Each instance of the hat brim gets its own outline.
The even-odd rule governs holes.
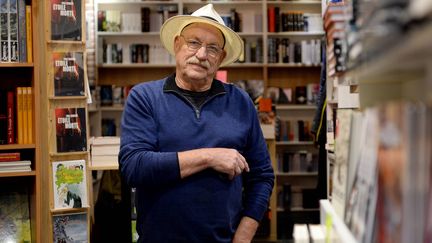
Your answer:
[[[174,49],[174,37],[180,34],[184,27],[192,23],[205,23],[213,26],[219,29],[223,34],[225,38],[225,44],[224,48],[226,55],[220,66],[225,66],[230,64],[236,61],[241,55],[243,51],[244,47],[243,41],[239,35],[235,32],[229,28],[217,22],[207,18],[203,17],[187,15],[179,15],[172,17],[165,22],[161,28],[160,33],[160,37],[161,41],[165,48],[171,55],[175,56]]]

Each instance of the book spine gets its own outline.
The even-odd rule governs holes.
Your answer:
[[[32,10],[30,5],[27,5],[25,9],[26,19],[26,44],[27,48],[26,52],[27,56],[27,62],[31,63],[33,62],[32,49],[33,45],[32,41]]]
[[[20,157],[20,153],[18,152],[12,152],[10,153],[0,153],[0,162],[19,161],[21,159]]]
[[[22,98],[23,94],[22,87],[17,87],[16,91],[17,95],[16,94],[17,104],[17,124],[18,144],[23,144],[23,96]]]
[[[33,143],[33,96],[32,87],[27,87],[27,125],[28,123],[27,133],[28,143],[31,144]]]
[[[19,51],[19,61],[22,62],[27,62],[27,58],[26,35],[27,35],[26,30],[26,9],[25,0],[18,0],[18,35],[19,47],[18,45]]]
[[[10,91],[7,94],[7,143],[10,144],[14,144],[15,142],[15,131],[14,133],[15,128],[14,121],[14,92]]]
[[[275,27],[276,24],[275,7],[270,6],[272,7],[268,7],[268,32],[274,32],[276,31]]]
[[[24,144],[28,144],[28,138],[27,134],[28,126],[28,119],[27,121],[28,115],[27,100],[28,96],[27,93],[27,89],[26,87],[22,87],[22,111],[23,127],[22,125],[23,142]]]
[[[8,0],[2,0],[1,3],[2,7],[0,7],[0,31],[1,29],[0,36],[0,43],[1,51],[0,62],[9,62],[9,42],[8,38],[9,34],[8,35],[9,29],[9,7]]]
[[[18,62],[19,60],[19,54],[18,33],[18,18],[17,5],[17,1],[9,1],[10,6],[9,9],[9,42],[10,54],[9,52],[10,58],[10,62]]]

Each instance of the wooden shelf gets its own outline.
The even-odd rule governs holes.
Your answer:
[[[321,67],[321,64],[311,64],[293,63],[270,63],[265,65],[270,68],[316,68]]]
[[[99,109],[101,111],[116,111],[121,112],[125,109],[124,108],[123,106],[100,106]]]
[[[223,0],[221,1],[183,1],[183,4],[188,5],[204,5],[210,3],[214,4],[215,5],[231,5],[229,6],[236,5],[262,5],[262,1],[257,1],[239,0]]]
[[[275,172],[276,176],[317,176],[318,174],[318,172]]]
[[[89,166],[89,169],[93,171],[102,170],[117,170],[119,169],[118,165],[105,165],[103,166],[98,165],[94,166]]]
[[[320,32],[314,32],[296,31],[288,31],[284,32],[268,32],[268,36],[271,37],[289,36],[298,36],[302,37],[309,36],[324,36],[325,32],[324,31]]]
[[[32,176],[36,176],[36,172],[34,171],[28,171],[24,172],[0,172],[0,177],[17,177]]]
[[[312,141],[276,141],[276,145],[279,146],[299,146],[310,145],[314,145],[314,142]]]
[[[271,1],[267,1],[267,4],[271,4],[286,5],[317,5],[321,6],[321,1],[307,0],[298,0],[282,1],[278,0],[274,1],[270,0]]]
[[[98,68],[175,68],[175,64],[159,64],[141,63],[127,63],[129,64],[123,63],[119,63],[117,64],[100,64],[99,63]]]
[[[276,110],[316,110],[317,107],[314,105],[295,105],[283,104],[279,104],[281,105],[276,105]]]
[[[0,150],[6,150],[23,149],[32,149],[36,148],[36,145],[34,144],[8,144],[6,145],[0,145]]]
[[[99,31],[98,30],[97,35],[103,37],[115,36],[113,37],[131,36],[142,36],[142,37],[146,36],[150,36],[159,37],[160,33],[158,32],[112,32]]]
[[[34,67],[34,64],[32,63],[0,63],[0,68],[15,68],[30,67]]]

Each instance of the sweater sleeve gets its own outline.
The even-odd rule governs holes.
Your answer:
[[[253,116],[251,117],[252,123],[251,130],[249,135],[247,147],[244,154],[250,168],[250,172],[243,174],[245,199],[244,197],[244,215],[253,218],[258,221],[260,221],[267,210],[269,206],[269,202],[274,184],[274,174],[266,142],[263,136],[256,110],[251,103],[250,109]]]
[[[180,171],[176,152],[158,152],[157,124],[156,117],[152,108],[151,96],[142,85],[132,88],[126,103],[121,122],[121,141],[119,157],[119,163],[122,176],[131,187],[138,187],[136,186],[156,188],[180,179]]]

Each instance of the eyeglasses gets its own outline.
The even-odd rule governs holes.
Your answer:
[[[187,39],[184,36],[180,35],[185,41],[187,46],[190,51],[197,52],[200,48],[204,46],[204,44],[199,41],[195,39]],[[210,44],[212,45],[205,45],[206,50],[207,54],[208,55],[213,58],[217,58],[222,52],[224,50],[220,47],[214,44]]]

